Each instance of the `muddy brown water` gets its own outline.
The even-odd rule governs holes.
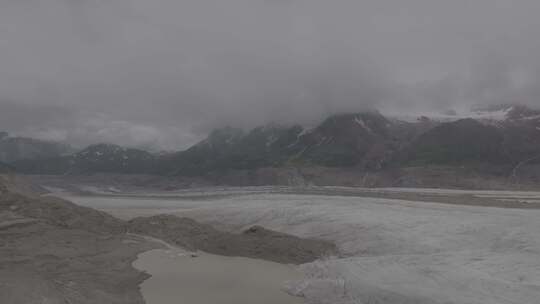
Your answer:
[[[137,260],[133,264],[135,268],[146,272],[152,276],[141,285],[142,294],[147,304],[276,304],[299,304],[304,303],[302,298],[291,296],[285,292],[284,287],[287,282],[301,280],[302,276],[295,266],[247,258],[217,256],[204,253],[197,253],[197,257],[192,257],[190,253],[174,248],[148,251],[139,255]]]

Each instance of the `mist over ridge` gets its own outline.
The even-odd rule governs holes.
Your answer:
[[[366,1],[242,0],[134,1],[68,0],[24,1],[6,1],[0,5],[0,66],[0,129],[21,135],[66,142],[79,146],[100,142],[113,142],[130,146],[141,146],[170,150],[185,149],[207,135],[213,128],[231,125],[247,129],[272,122],[313,124],[332,114],[359,112],[370,109],[403,114],[440,113],[452,109],[462,113],[476,105],[516,103],[537,107],[540,103],[540,40],[540,22],[536,16],[540,3],[531,0],[503,1],[481,0],[476,1],[408,0]]]

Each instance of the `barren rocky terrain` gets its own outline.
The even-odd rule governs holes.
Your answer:
[[[77,206],[61,199],[28,197],[11,191],[4,184],[0,196],[0,302],[17,304],[40,303],[113,303],[117,304],[132,303],[144,303],[137,286],[149,276],[132,268],[131,263],[135,260],[138,253],[155,248],[159,248],[158,244],[148,242],[139,237],[125,235],[122,222],[104,213],[87,208]]]
[[[128,222],[128,228],[130,232],[152,236],[185,249],[195,251],[200,250],[210,253],[227,256],[238,256],[262,259],[287,264],[304,264],[326,256],[338,254],[336,247],[331,242],[303,239],[282,233],[274,232],[258,226],[254,226],[238,234],[219,231],[208,225],[201,224],[189,218],[181,218],[171,215],[156,215],[158,216],[136,218]]]

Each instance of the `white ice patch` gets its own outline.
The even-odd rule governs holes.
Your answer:
[[[441,122],[450,122],[469,118],[481,121],[494,122],[499,122],[503,121],[507,119],[508,115],[515,107],[508,107],[508,108],[495,111],[480,111],[462,110],[458,111],[453,115],[438,113],[429,112],[415,113],[408,113],[408,114],[389,112],[383,112],[383,114],[387,116],[401,121],[410,122],[417,122],[422,117],[426,117],[434,121]]]
[[[271,136],[268,136],[266,143],[266,147],[268,147],[275,143],[278,139],[278,137],[273,134],[269,135]]]
[[[354,121],[369,133],[373,133],[372,129],[367,125],[363,119],[359,117],[355,117],[354,120]]]
[[[303,128],[302,130],[297,136],[296,141],[291,144],[287,146],[288,148],[293,147],[299,143],[302,136],[303,136],[310,133],[314,129],[310,128]]]
[[[146,208],[145,213],[173,213],[179,216],[187,216],[227,231],[239,232],[253,225],[261,225],[267,228],[300,236],[324,239],[335,242],[343,253],[343,257],[331,257],[301,267],[307,278],[302,283],[289,285],[288,292],[305,296],[307,303],[332,304],[374,303],[397,304],[429,304],[434,303],[457,304],[506,304],[511,303],[536,304],[540,295],[540,210],[523,210],[440,204],[376,198],[312,195],[275,194],[271,188],[260,189],[247,188],[231,190],[243,195],[207,200],[174,199],[170,198],[145,200],[95,198],[108,208],[128,211],[131,204],[134,210]],[[226,189],[207,189],[205,193],[227,193]],[[538,193],[521,193],[522,196],[540,197]],[[475,195],[498,195],[493,191],[489,193],[480,192]]]

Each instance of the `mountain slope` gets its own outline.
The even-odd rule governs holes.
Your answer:
[[[294,151],[291,145],[297,141],[299,135],[303,130],[300,126],[286,127],[275,125],[270,125],[256,128],[247,133],[240,129],[226,128],[213,131],[206,139],[185,151],[179,152],[162,158],[160,162],[160,171],[170,174],[197,175],[214,171],[252,169],[260,167],[278,166],[283,164]]]
[[[464,119],[453,122],[441,124],[426,132],[418,137],[410,143],[403,153],[403,157],[406,164],[457,165],[464,163],[478,162],[483,163],[503,163],[509,160],[504,153],[504,137],[501,131],[497,128],[493,126],[485,125],[473,119]]]
[[[49,158],[34,160],[26,160],[14,162],[13,165],[18,172],[37,174],[80,174],[103,173],[120,173],[124,174],[145,173],[150,173],[153,169],[155,162],[155,156],[148,152],[136,149],[126,148],[115,145],[107,144],[97,144],[88,147],[78,153],[68,156]]]
[[[284,184],[293,183],[308,184],[315,180],[323,183],[355,185],[378,184],[387,185],[391,179],[400,184],[414,184],[415,175],[420,176],[423,167],[426,176],[436,177],[445,172],[452,172],[456,179],[462,174],[478,173],[479,178],[490,174],[501,180],[515,175],[535,181],[540,173],[533,165],[540,164],[540,111],[518,106],[498,108],[477,110],[475,118],[457,119],[445,122],[424,117],[409,121],[388,118],[377,112],[368,112],[341,114],[329,117],[313,128],[307,129],[301,126],[266,125],[247,131],[229,127],[215,130],[204,140],[184,151],[174,153],[155,155],[144,151],[103,144],[93,145],[73,155],[32,160],[21,160],[11,164],[18,172],[34,174],[91,174],[96,173],[153,174],[198,180],[210,184]],[[380,177],[370,182],[368,175]],[[333,181],[319,175],[332,176]]]
[[[7,173],[13,170],[14,169],[10,166],[4,163],[0,162],[0,173]]]
[[[321,124],[301,137],[296,147],[299,151],[295,158],[302,163],[310,163],[325,166],[345,167],[358,166],[364,168],[380,168],[387,157],[387,153],[394,149],[395,139],[391,133],[391,127],[392,123],[380,114],[376,112],[363,112],[363,113],[335,115],[327,119]]]
[[[18,137],[11,137],[5,132],[0,132],[0,162],[7,163],[25,159],[35,159],[56,157],[68,154],[74,151],[73,149],[67,145],[54,142],[44,141],[30,138]]]
[[[170,174],[179,174],[196,175],[217,171],[254,169],[264,167],[274,167],[294,165],[318,165],[336,167],[358,166],[364,168],[381,168],[391,155],[399,146],[399,139],[392,134],[393,123],[377,112],[363,112],[363,113],[335,115],[327,119],[314,129],[307,130],[300,126],[289,126],[269,125],[256,128],[248,132],[231,128],[227,128],[216,130],[210,134],[208,138],[187,150],[162,159],[161,169]]]
[[[533,110],[521,107],[517,107],[510,112],[508,118],[502,125],[501,130],[505,138],[505,150],[509,158],[515,163],[528,162],[538,162],[540,159],[540,110]]]

